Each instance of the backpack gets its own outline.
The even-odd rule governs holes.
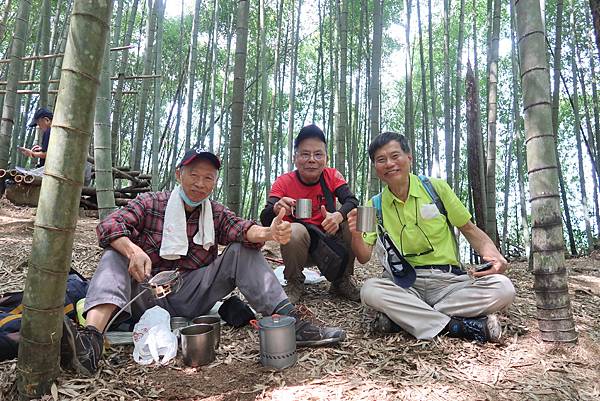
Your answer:
[[[447,225],[449,229],[453,239],[455,250],[456,259],[460,264],[460,259],[458,243],[453,227],[449,220],[447,211],[441,199],[429,178],[423,175],[419,175],[418,177],[424,188],[432,201],[436,206],[441,214],[445,217]],[[375,208],[378,222],[378,236],[380,236],[380,226],[381,230],[385,231],[383,224],[382,201],[382,192],[381,192],[372,198],[373,207]]]

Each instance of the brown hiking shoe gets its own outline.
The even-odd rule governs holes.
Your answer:
[[[322,321],[315,316],[313,312],[303,305],[297,305],[288,315],[296,319],[295,327],[296,335],[296,343],[298,347],[305,347],[328,346],[337,344],[346,339],[346,331],[339,327],[332,327],[328,326]]]
[[[330,293],[347,299],[356,302],[360,302],[360,290],[349,276],[346,276],[339,280],[331,283],[329,290]]]
[[[299,281],[295,281],[289,280],[287,284],[284,289],[290,303],[295,304],[299,302],[303,295],[304,291],[304,283]]]

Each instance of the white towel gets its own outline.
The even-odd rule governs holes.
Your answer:
[[[187,223],[183,200],[180,195],[181,187],[177,186],[172,192],[169,199],[166,207],[160,252],[161,257],[168,260],[176,260],[183,256],[187,255],[188,251]],[[198,231],[193,238],[193,242],[198,245],[202,245],[205,250],[208,250],[215,242],[214,223],[212,213],[211,201],[207,198],[202,201],[199,219]]]

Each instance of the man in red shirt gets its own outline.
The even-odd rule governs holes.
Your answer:
[[[351,279],[353,272],[355,258],[351,248],[351,238],[346,219],[347,213],[358,206],[358,202],[341,173],[335,169],[327,167],[326,140],[322,130],[318,126],[311,124],[301,129],[294,143],[294,161],[296,170],[282,175],[273,183],[264,209],[261,213],[261,223],[265,226],[269,226],[277,214],[283,209],[286,210],[284,220],[292,222],[292,234],[289,243],[280,245],[284,266],[284,276],[287,281],[286,292],[292,303],[300,301],[304,290],[304,276],[302,272],[304,267],[316,265],[309,254],[310,236],[305,224],[312,224],[328,234],[340,236],[348,253],[348,261],[343,277],[331,283],[330,292],[355,301],[360,301],[359,291]],[[298,199],[309,199],[313,202],[311,218],[303,219],[303,225],[293,217],[292,210]],[[321,176],[331,195],[341,203],[341,207],[332,212],[326,210],[327,203],[321,182]]]

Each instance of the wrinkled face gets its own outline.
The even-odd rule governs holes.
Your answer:
[[[314,138],[308,138],[299,143],[294,156],[294,162],[297,169],[303,182],[311,184],[319,180],[319,178],[325,167],[327,162],[326,146],[325,143],[318,139]]]
[[[43,132],[45,132],[51,126],[52,120],[47,117],[42,117],[37,120],[37,127]]]
[[[213,190],[216,184],[218,175],[218,171],[212,163],[205,159],[197,159],[187,165],[183,166],[176,171],[176,177],[186,195],[194,202],[198,202],[208,197]]]
[[[374,159],[375,170],[379,178],[388,185],[392,185],[408,179],[412,160],[412,153],[405,153],[402,149],[399,142],[392,140],[375,152]]]

